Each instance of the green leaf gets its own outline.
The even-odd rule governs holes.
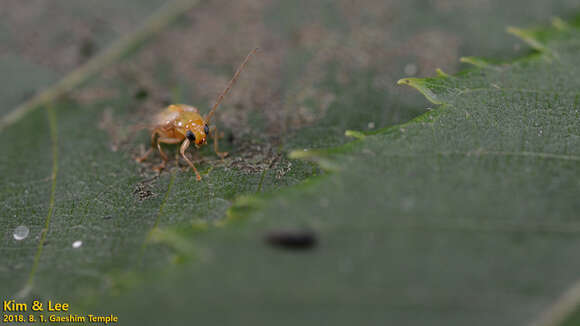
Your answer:
[[[432,156],[440,148],[425,141],[426,133],[454,142],[443,134],[447,126],[431,125],[446,120],[453,94],[445,94],[445,84],[456,77],[440,72],[432,86],[417,78],[447,109],[438,108],[403,125],[379,129],[423,113],[423,98],[394,87],[393,77],[403,73],[407,64],[425,75],[431,66],[457,71],[457,56],[470,54],[511,56],[513,40],[465,22],[476,13],[498,32],[508,23],[529,22],[571,9],[568,3],[525,2],[532,10],[513,19],[505,12],[489,16],[494,6],[471,4],[452,9],[441,3],[378,3],[378,11],[327,2],[302,2],[293,6],[281,1],[253,6],[251,20],[239,16],[239,7],[224,8],[219,2],[197,7],[170,28],[165,26],[197,1],[179,0],[162,8],[148,20],[143,15],[161,2],[132,1],[139,11],[125,1],[110,8],[106,18],[132,27],[118,31],[112,28],[95,36],[102,51],[79,66],[71,64],[55,72],[50,65],[37,65],[17,48],[0,64],[25,73],[3,90],[0,126],[0,196],[3,237],[0,247],[0,297],[68,301],[77,313],[120,314],[123,324],[161,324],[168,315],[178,324],[222,318],[222,322],[299,320],[317,324],[319,312],[330,322],[351,324],[366,318],[404,320],[406,313],[422,312],[418,319],[441,315],[472,318],[450,299],[421,310],[423,303],[434,303],[432,296],[448,299],[462,284],[439,290],[437,286],[454,277],[437,272],[420,280],[430,268],[456,267],[469,261],[434,251],[456,243],[476,246],[469,235],[459,239],[462,228],[480,237],[478,224],[467,221],[457,232],[454,216],[439,217],[449,211],[449,197],[439,192],[426,196],[422,176],[434,190],[452,189],[464,179],[477,180],[471,197],[484,190],[509,192],[487,180],[486,171],[472,170],[466,160],[505,159],[504,155],[462,153]],[[231,30],[247,30],[265,46],[262,58],[252,62],[219,113],[220,126],[236,138],[222,143],[231,156],[222,163],[207,147],[195,155],[204,178],[201,183],[173,159],[167,172],[156,178],[150,168],[160,157],[143,166],[133,161],[150,135],[132,129],[162,107],[163,99],[191,103],[205,111],[255,39],[243,39]],[[295,253],[269,248],[264,238],[284,228],[313,229],[318,235],[318,246],[311,252]],[[286,158],[289,149],[301,149],[290,156],[311,158],[336,172],[325,178],[305,180],[322,172],[310,162]],[[478,128],[462,133],[467,122],[455,121],[457,126],[449,122],[449,131],[481,138]],[[451,228],[432,234],[422,214],[432,216],[435,228],[447,221]],[[314,150],[351,141],[344,134],[347,129],[366,130],[347,133],[360,139],[331,151]],[[77,5],[65,17],[91,15],[92,11]],[[388,203],[418,195],[400,203],[410,211],[398,214]],[[33,97],[23,96],[66,74],[64,78]],[[565,154],[545,152],[547,161],[566,162]],[[534,184],[522,162],[522,187]],[[23,240],[13,238],[18,225],[30,230]],[[405,157],[384,156],[385,145],[403,153]],[[400,280],[406,276],[415,283],[402,291]],[[48,30],[51,44],[59,44],[58,32]],[[441,169],[420,171],[422,162]],[[539,177],[550,174],[529,163]],[[35,55],[48,58],[52,51],[44,49]],[[534,159],[533,155],[515,155],[518,160]],[[423,146],[426,159],[415,162]],[[563,58],[554,56],[548,64],[559,64]],[[124,37],[106,47],[119,32]],[[366,205],[376,205],[377,212],[367,212]],[[470,275],[477,265],[459,272]],[[271,194],[262,198],[251,195],[263,192]],[[459,86],[472,80],[466,75]],[[471,193],[455,190],[459,197]],[[418,267],[408,272],[405,264]],[[521,4],[503,4],[519,9]]]
[[[431,101],[441,105],[412,122],[360,137],[358,141],[331,149],[295,153],[294,157],[309,158],[336,172],[271,195],[247,198],[236,203],[229,213],[238,222],[220,231],[206,233],[195,242],[198,250],[208,254],[180,273],[151,284],[104,307],[114,309],[124,302],[135,302],[144,295],[154,298],[147,304],[124,305],[123,315],[132,320],[162,322],[147,312],[161,306],[168,315],[185,318],[185,313],[203,321],[273,324],[280,320],[303,324],[331,323],[347,325],[362,321],[373,324],[416,325],[524,325],[535,320],[578,278],[580,186],[580,78],[580,29],[544,29],[552,37],[536,41],[543,44],[542,54],[503,65],[500,69],[476,68],[454,76],[442,75],[434,78],[401,80],[422,92]],[[293,252],[267,246],[263,238],[275,230],[315,230],[319,246],[308,252]]]

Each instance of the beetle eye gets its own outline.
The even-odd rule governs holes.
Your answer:
[[[208,135],[209,135],[210,130],[209,129],[208,125],[206,124],[205,123],[204,130],[205,134]]]
[[[187,130],[186,135],[187,139],[191,141],[191,142],[195,142],[195,135],[191,130]]]

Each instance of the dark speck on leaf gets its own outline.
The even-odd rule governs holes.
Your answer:
[[[228,143],[233,143],[235,138],[233,133],[230,133],[228,134],[226,140],[227,138]]]
[[[136,100],[143,100],[147,98],[149,94],[146,88],[141,87],[137,89],[134,96]]]
[[[79,49],[79,55],[84,59],[86,59],[92,57],[96,51],[96,47],[95,43],[92,39],[88,38],[82,40]]]
[[[103,218],[106,220],[112,219],[113,216],[111,215],[105,215]]]
[[[315,247],[317,243],[317,236],[315,232],[308,230],[275,230],[267,233],[265,240],[272,246],[284,249],[293,250],[306,250],[311,249]]]

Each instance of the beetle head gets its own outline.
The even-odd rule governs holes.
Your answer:
[[[207,124],[204,124],[203,127],[199,126],[195,126],[194,128],[188,129],[185,136],[191,143],[197,145],[195,146],[199,146],[205,144],[209,135],[209,128]]]

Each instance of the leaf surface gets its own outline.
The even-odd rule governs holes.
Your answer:
[[[94,312],[107,295],[123,295],[102,312],[118,314],[129,324],[161,324],[161,317],[171,315],[179,325],[191,320],[192,304],[199,322],[208,320],[260,322],[300,319],[315,324],[323,313],[327,320],[346,324],[365,319],[419,322],[424,320],[487,321],[487,312],[522,295],[504,284],[524,286],[532,299],[512,308],[524,314],[532,304],[543,307],[568,281],[575,270],[560,271],[562,278],[540,285],[535,282],[552,264],[531,274],[519,284],[512,282],[515,274],[499,276],[528,262],[534,268],[547,258],[558,263],[573,256],[574,227],[568,219],[577,190],[574,182],[577,124],[558,125],[573,116],[560,105],[569,105],[573,80],[567,83],[551,74],[546,65],[556,65],[561,76],[573,76],[566,56],[532,62],[519,81],[543,77],[553,82],[536,101],[516,84],[517,69],[507,66],[462,76],[415,81],[445,106],[407,126],[384,130],[329,153],[311,151],[348,141],[343,135],[346,128],[373,129],[405,120],[422,111],[423,100],[391,86],[409,63],[424,74],[436,65],[455,72],[457,55],[477,53],[512,55],[513,39],[503,35],[476,41],[474,26],[458,29],[455,25],[470,26],[458,12],[484,16],[499,34],[510,15],[486,16],[493,7],[481,8],[474,4],[452,9],[439,4],[425,9],[423,3],[382,4],[372,13],[343,4],[306,2],[288,9],[283,2],[258,5],[245,20],[238,17],[239,7],[218,3],[198,7],[148,45],[86,84],[14,121],[1,130],[0,191],[2,235],[0,273],[0,296],[68,300],[77,312]],[[230,140],[221,143],[231,156],[223,163],[208,148],[195,155],[205,179],[200,183],[173,160],[168,171],[155,179],[149,165],[138,165],[133,160],[149,135],[130,131],[169,100],[196,104],[204,113],[255,39],[232,42],[231,26],[245,26],[260,43],[275,44],[250,65],[216,118]],[[263,240],[270,232],[287,228],[314,229],[319,241],[315,251],[296,254],[269,248]],[[311,163],[284,157],[291,148],[308,149],[323,166],[342,171],[268,198],[237,197],[258,192],[273,192],[321,172]],[[562,120],[537,108],[512,126],[522,101],[542,107],[551,104]],[[63,74],[43,66],[32,72],[39,88]],[[11,86],[19,97],[2,97],[4,111],[12,107],[26,92],[25,77]],[[237,200],[232,215],[249,215],[257,202],[262,209],[239,223],[222,222],[233,200]],[[533,21],[552,13],[540,1],[531,3],[535,13],[517,19]],[[31,230],[25,240],[14,240],[13,231],[22,224]],[[522,94],[494,92],[488,81],[505,90],[518,86]],[[562,218],[544,226],[541,215],[560,210],[554,216]],[[458,290],[474,284],[482,287],[457,298]],[[554,12],[567,12],[569,4],[549,4]],[[487,262],[501,252],[503,256],[491,272]],[[505,203],[509,194],[529,206]],[[529,121],[543,124],[529,133]],[[501,103],[507,111],[492,111],[493,105]],[[513,316],[508,308],[494,318]],[[414,17],[422,24],[410,25],[407,17]],[[507,177],[512,166],[519,178]],[[393,12],[405,13],[385,22]],[[568,45],[573,36],[566,36],[561,44]],[[290,10],[289,20],[277,19]],[[530,217],[529,231],[521,225]],[[368,40],[367,33],[383,36]],[[546,194],[555,198],[548,207]],[[567,139],[556,145],[555,136]],[[4,66],[12,66],[17,53]],[[542,130],[543,138],[531,138]],[[457,275],[466,277],[454,284]]]
[[[230,225],[223,230],[198,236],[197,250],[209,253],[169,282],[154,283],[121,300],[132,301],[146,293],[156,298],[144,308],[150,310],[164,303],[168,314],[185,317],[185,311],[198,320],[226,323],[316,324],[320,321],[348,325],[364,320],[367,324],[430,325],[525,325],[534,321],[577,279],[580,266],[576,258],[580,248],[578,211],[580,207],[580,153],[579,68],[580,32],[576,26],[541,29],[550,37],[533,39],[542,46],[542,52],[511,63],[472,69],[457,75],[422,79],[403,79],[399,83],[414,86],[439,106],[409,123],[380,130],[346,145],[327,150],[293,152],[292,157],[312,159],[336,172],[270,196],[239,199],[230,211]],[[269,246],[263,241],[272,231],[314,229],[320,245],[311,251],[295,252]],[[123,314],[149,322],[153,316],[142,313],[143,304],[123,309]]]

